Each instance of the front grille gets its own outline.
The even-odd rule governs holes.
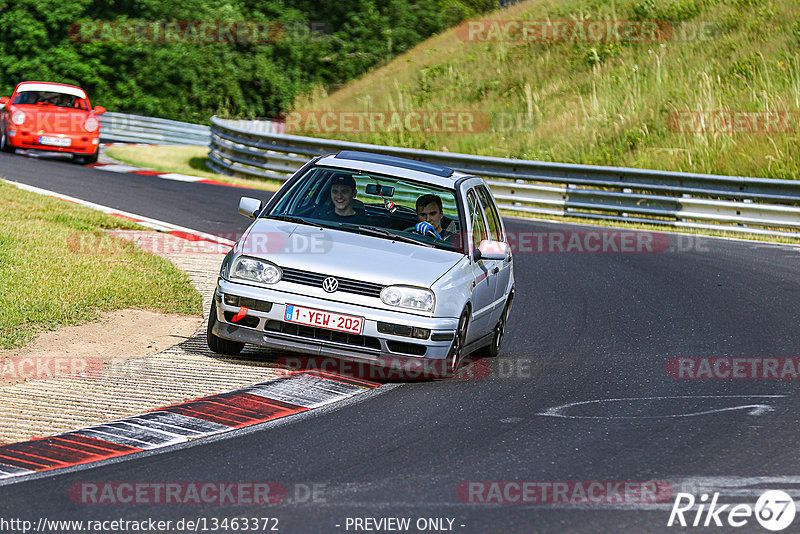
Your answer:
[[[383,285],[333,276],[338,282],[338,287],[337,291],[352,293],[366,296],[379,298]],[[323,281],[331,275],[322,274],[291,268],[282,268],[283,274],[282,280],[289,282],[321,288]]]
[[[268,320],[265,326],[265,331],[279,332],[290,335],[321,341],[327,341],[345,344],[353,346],[380,350],[380,343],[377,338],[366,336],[334,331],[315,327],[290,323],[274,320]]]

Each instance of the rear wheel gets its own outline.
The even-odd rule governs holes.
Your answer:
[[[499,355],[510,310],[511,306],[511,299],[509,299],[506,304],[502,314],[494,330],[491,344],[481,349],[480,355],[486,357],[495,357]]]
[[[214,352],[220,354],[237,355],[243,350],[245,343],[228,340],[219,337],[214,334],[212,330],[217,320],[217,311],[215,302],[212,300],[211,308],[209,314],[207,333],[207,343],[209,348]]]

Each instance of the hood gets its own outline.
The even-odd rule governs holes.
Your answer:
[[[250,227],[235,249],[236,253],[268,260],[283,268],[292,268],[385,285],[397,284],[424,287],[429,287],[463,257],[461,253],[344,231],[320,228],[269,219],[258,219]]]

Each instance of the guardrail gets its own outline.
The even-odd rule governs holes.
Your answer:
[[[259,131],[252,129],[252,121],[231,121],[212,117],[211,138],[208,167],[217,172],[251,178],[286,179],[312,156],[347,150],[367,151],[436,163],[470,174],[486,177],[500,208],[504,211],[549,216],[563,216],[625,222],[792,237],[800,237],[800,180],[782,180],[674,172],[626,168],[553,163],[401,148],[282,134],[276,123]]]
[[[141,143],[187,145],[208,145],[210,138],[210,128],[204,125],[151,117],[111,112],[99,116],[101,125],[100,132],[101,142]]]

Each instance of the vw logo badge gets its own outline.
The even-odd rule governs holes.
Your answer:
[[[335,292],[338,288],[338,280],[333,277],[328,277],[323,281],[322,286],[325,291],[329,293]]]

